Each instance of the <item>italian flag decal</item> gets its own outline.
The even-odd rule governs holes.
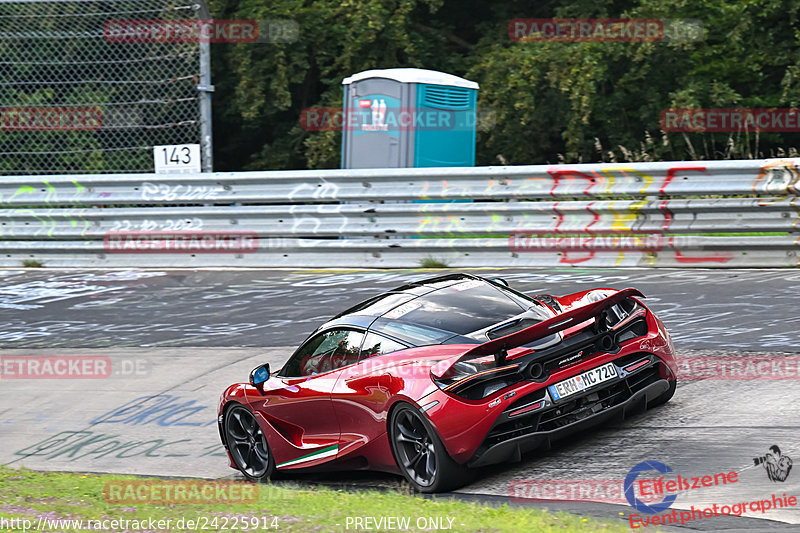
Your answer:
[[[338,445],[334,445],[322,448],[303,456],[277,465],[277,468],[294,465],[300,463],[320,459],[327,457],[334,456],[338,453]]]

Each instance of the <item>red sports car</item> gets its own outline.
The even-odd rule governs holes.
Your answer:
[[[523,454],[600,422],[622,418],[670,400],[676,389],[676,367],[673,344],[662,322],[636,298],[644,295],[634,289],[594,289],[559,297],[544,295],[528,296],[511,288],[501,279],[487,279],[467,274],[453,274],[411,283],[357,304],[316,329],[276,373],[264,364],[251,371],[249,383],[234,384],[224,391],[219,407],[219,430],[231,464],[251,480],[266,480],[277,470],[291,471],[372,469],[402,474],[415,489],[424,492],[449,491],[467,482],[471,468],[521,458]]]

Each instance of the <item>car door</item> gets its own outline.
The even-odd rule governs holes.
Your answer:
[[[408,348],[403,343],[369,331],[364,340],[360,351],[358,363],[342,368],[332,393],[333,406],[340,424],[341,431],[339,453],[341,457],[361,447],[374,442],[386,433],[386,416],[387,404],[390,398],[388,389],[394,364],[377,356]],[[374,454],[369,455],[374,458]]]
[[[363,333],[357,330],[348,328],[334,328],[317,333],[302,344],[280,371],[273,375],[265,385],[263,396],[250,404],[258,410],[281,437],[269,442],[279,468],[305,468],[328,461],[337,455],[340,438],[340,428],[332,403],[331,394],[343,363],[349,359],[355,361],[358,356]]]

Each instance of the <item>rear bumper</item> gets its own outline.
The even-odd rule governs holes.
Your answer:
[[[644,398],[645,404],[667,390],[675,380],[677,368],[673,345],[663,323],[647,310],[645,334],[640,321],[633,321],[616,335],[617,348],[608,352],[594,345],[594,330],[580,337],[582,330],[574,333],[554,348],[541,351],[535,361],[541,361],[545,371],[542,379],[534,379],[521,369],[521,380],[480,399],[469,399],[457,391],[438,390],[419,400],[419,406],[432,405],[425,413],[434,425],[449,454],[457,463],[477,466],[516,458],[524,452],[550,443],[571,433],[616,417],[626,417],[637,408]],[[607,363],[614,363],[618,370],[617,379],[562,399],[551,397],[547,387]]]
[[[629,393],[628,398],[606,407],[600,407],[599,411],[593,414],[572,417],[578,419],[568,423],[563,421],[567,415],[557,416],[564,405],[551,405],[546,409],[516,421],[517,426],[512,426],[507,417],[500,417],[474,455],[466,464],[471,467],[478,467],[508,461],[520,460],[522,454],[540,448],[549,449],[553,442],[605,422],[619,422],[632,415],[645,411],[648,404],[669,390],[672,381],[654,373],[648,381]],[[558,419],[562,419],[558,428],[539,430],[552,427]],[[647,366],[653,372],[657,371],[658,364]],[[576,400],[585,402],[591,392]],[[612,385],[622,385],[625,380],[621,380]],[[598,401],[596,405],[601,406],[603,401]]]

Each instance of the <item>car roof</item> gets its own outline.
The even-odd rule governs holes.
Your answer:
[[[370,298],[344,311],[322,325],[317,331],[334,327],[355,327],[365,329],[396,338],[414,346],[458,342],[473,343],[478,341],[464,336],[471,332],[479,330],[518,315],[537,303],[532,300],[491,280],[465,273],[455,273],[415,281]]]
[[[432,277],[408,283],[367,299],[349,308],[332,318],[330,322],[349,316],[361,316],[366,315],[375,318],[384,314],[396,306],[438,289],[469,279],[482,279],[466,273],[458,273]]]

